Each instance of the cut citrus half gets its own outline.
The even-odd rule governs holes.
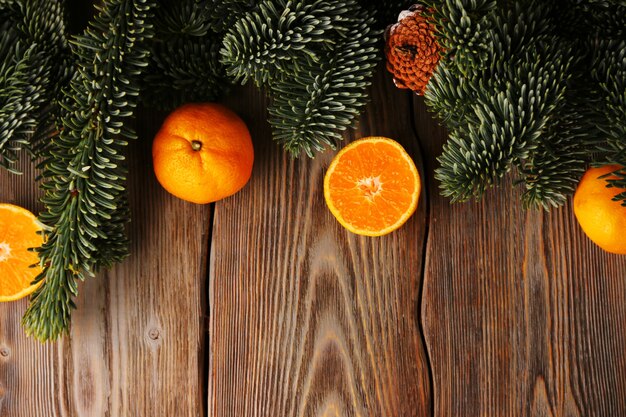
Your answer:
[[[43,242],[43,236],[37,233],[42,229],[41,225],[33,214],[24,208],[8,204],[0,204],[0,302],[12,301],[25,297],[37,289],[41,282],[33,285],[32,282],[41,271],[40,266],[30,267],[38,263],[39,258],[36,252],[29,251],[29,248],[39,247]]]
[[[400,144],[391,139],[380,137],[368,137],[351,143],[341,150],[334,158],[327,171],[324,181],[324,193],[326,202],[331,212],[344,227],[354,233],[367,236],[381,236],[396,230],[405,223],[416,210],[421,188],[420,176],[411,158]]]

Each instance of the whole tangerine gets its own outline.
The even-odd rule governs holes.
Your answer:
[[[246,125],[240,117],[225,106],[214,103],[193,103],[183,105],[172,112],[166,119],[154,140],[152,150],[154,171],[159,182],[168,192],[181,199],[199,204],[211,203],[232,195],[242,189],[249,180],[252,172],[254,152],[250,134]]]
[[[614,172],[622,167],[618,165],[608,165],[598,168],[590,168],[583,176],[577,188],[574,198],[574,213],[581,227],[587,236],[596,244],[607,252],[618,254],[626,254],[626,213],[626,207],[612,199],[623,190],[607,187],[606,178],[615,178],[611,177],[599,178]]]

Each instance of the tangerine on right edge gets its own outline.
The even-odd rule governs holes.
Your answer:
[[[598,168],[590,168],[583,176],[574,195],[574,213],[581,227],[585,233],[594,243],[607,252],[618,254],[626,254],[626,206],[622,206],[619,201],[612,201],[613,197],[623,191],[616,188],[607,188],[606,178],[598,178],[604,175],[609,174],[621,168],[619,165],[609,165]]]

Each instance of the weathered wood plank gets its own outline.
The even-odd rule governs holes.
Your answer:
[[[0,417],[40,417],[161,416],[204,416],[204,303],[207,247],[210,224],[210,208],[183,202],[167,194],[157,183],[151,167],[151,141],[162,120],[163,115],[148,116],[140,119],[140,141],[132,145],[129,180],[130,201],[134,219],[128,228],[132,241],[132,255],[126,262],[81,285],[70,335],[60,342],[44,346],[24,337],[18,322],[26,306],[26,302],[0,305],[0,356],[2,346],[11,352],[9,356],[0,358]],[[1,173],[0,199],[33,208],[36,194],[31,177],[17,178]]]
[[[424,330],[433,371],[435,416],[626,416],[626,258],[602,253],[580,231],[569,205],[549,213],[522,210],[519,203],[519,191],[512,189],[510,178],[496,191],[489,192],[481,202],[450,205],[448,200],[437,195],[437,184],[432,175],[446,133],[427,114],[422,99],[415,99],[417,132],[427,155],[426,162],[430,190],[430,220],[426,259],[423,310]]]
[[[325,206],[323,195],[323,175],[334,153],[327,152],[313,160],[306,158],[293,160],[271,141],[263,95],[248,89],[236,93],[231,105],[247,120],[255,142],[256,159],[252,180],[242,192],[217,204],[215,212],[209,286],[210,306],[210,332],[208,404],[209,415],[214,417],[281,416],[339,416],[404,417],[429,415],[431,402],[428,368],[418,327],[418,315],[426,203],[423,199],[415,216],[401,230],[382,238],[365,238],[350,234],[337,223]],[[357,132],[346,134],[349,139],[370,135],[386,135],[400,140],[414,157],[419,155],[411,125],[410,96],[394,89],[387,77],[379,77],[373,90],[372,102]]]

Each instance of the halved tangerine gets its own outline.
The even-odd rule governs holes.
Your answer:
[[[368,137],[351,143],[341,150],[334,158],[327,171],[324,181],[324,196],[330,211],[345,228],[354,233],[367,236],[381,236],[396,230],[406,222],[416,210],[421,188],[420,176],[411,158],[401,145],[392,139],[381,137]]]
[[[43,243],[43,236],[37,233],[42,229],[41,225],[30,211],[20,207],[9,204],[0,204],[0,302],[17,300],[30,294],[38,288],[41,283],[33,284],[34,280],[41,271],[40,266],[35,266],[39,260],[38,254],[28,249],[38,247]]]

